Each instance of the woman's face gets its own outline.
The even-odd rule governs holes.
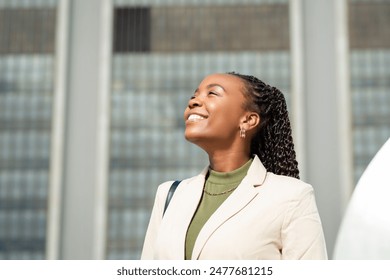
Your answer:
[[[213,74],[206,77],[200,84],[192,96],[184,113],[185,125],[186,125],[185,134],[185,138],[189,141],[203,147],[215,144],[218,147],[229,145],[239,137],[240,123],[246,112],[243,107],[245,99],[242,93],[244,85],[240,78],[229,74]]]

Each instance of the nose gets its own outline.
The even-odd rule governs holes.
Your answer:
[[[203,104],[203,102],[199,96],[195,96],[193,97],[189,100],[188,107],[191,109],[197,107],[201,107]]]

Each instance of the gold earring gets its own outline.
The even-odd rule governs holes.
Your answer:
[[[246,137],[246,133],[245,129],[241,128],[240,129],[240,136],[241,138],[245,138]]]

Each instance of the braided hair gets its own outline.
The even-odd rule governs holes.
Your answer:
[[[256,132],[251,141],[251,154],[256,154],[260,159],[267,170],[276,174],[299,178],[298,162],[296,160],[296,155],[294,147],[290,122],[287,109],[286,101],[281,91],[276,88],[266,84],[254,76],[245,75],[234,72],[227,72],[230,74],[240,78],[244,83],[244,96],[247,101],[244,105],[246,110],[257,112],[260,117],[260,124]]]

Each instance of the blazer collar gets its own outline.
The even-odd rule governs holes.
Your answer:
[[[255,156],[253,161],[247,173],[247,174],[237,188],[226,200],[213,214],[205,224],[199,234],[193,248],[192,259],[198,259],[204,246],[212,234],[224,223],[233,216],[235,215],[248,205],[258,194],[256,187],[261,186],[265,180],[267,171],[257,156]]]

